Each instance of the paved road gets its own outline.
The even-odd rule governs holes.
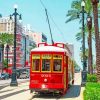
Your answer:
[[[70,88],[67,92],[65,96],[60,100],[63,100],[65,98],[68,100],[74,100],[72,99],[77,100],[83,100],[82,97],[83,96],[79,96],[83,94],[80,94],[81,90],[81,73],[75,73],[75,82],[73,86],[71,87]]]
[[[82,100],[81,96],[80,98],[81,84],[81,73],[75,73],[75,82],[73,86],[71,86],[65,95],[61,97],[57,95],[55,96],[47,94],[49,95],[42,95],[34,94],[31,100],[45,100],[43,99],[48,100],[52,100],[50,99],[55,100],[66,100],[64,99],[70,100],[74,100],[72,99],[78,100]]]
[[[5,85],[9,85],[11,81],[11,79],[6,79],[8,80],[0,80],[0,86]],[[19,83],[27,81],[29,81],[29,79],[17,79],[18,84]]]
[[[81,96],[80,95],[81,86],[80,88],[81,80],[81,75],[80,73],[76,73],[75,76],[75,84],[70,88],[66,94],[67,95],[65,95],[61,97],[57,96],[59,95],[54,96],[50,94],[46,95],[40,95],[33,93],[34,94],[30,94],[29,87],[29,82],[22,83],[17,86],[19,87],[12,87],[8,86],[4,88],[3,87],[0,91],[0,100],[67,100],[65,99],[70,100],[75,100],[73,99],[78,100],[82,100]]]

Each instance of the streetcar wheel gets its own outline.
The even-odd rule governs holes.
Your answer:
[[[30,93],[33,93],[33,90],[30,90]]]
[[[73,79],[72,84],[74,84],[74,80]]]

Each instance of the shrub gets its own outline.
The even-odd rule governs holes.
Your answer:
[[[97,78],[96,74],[87,74],[87,82],[97,82]]]
[[[84,96],[84,100],[100,100],[100,83],[90,83],[90,82],[86,84],[86,86],[85,90],[83,94]]]

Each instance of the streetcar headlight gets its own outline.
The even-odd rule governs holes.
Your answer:
[[[44,79],[44,82],[47,82],[47,79]]]
[[[43,84],[42,83],[42,88],[46,88],[47,87]]]

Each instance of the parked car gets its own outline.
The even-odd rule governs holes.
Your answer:
[[[25,71],[24,71],[22,72],[21,73],[19,78],[21,79],[24,79],[29,78],[29,72]]]
[[[1,73],[0,78],[1,79],[9,79],[9,74],[7,73]]]

